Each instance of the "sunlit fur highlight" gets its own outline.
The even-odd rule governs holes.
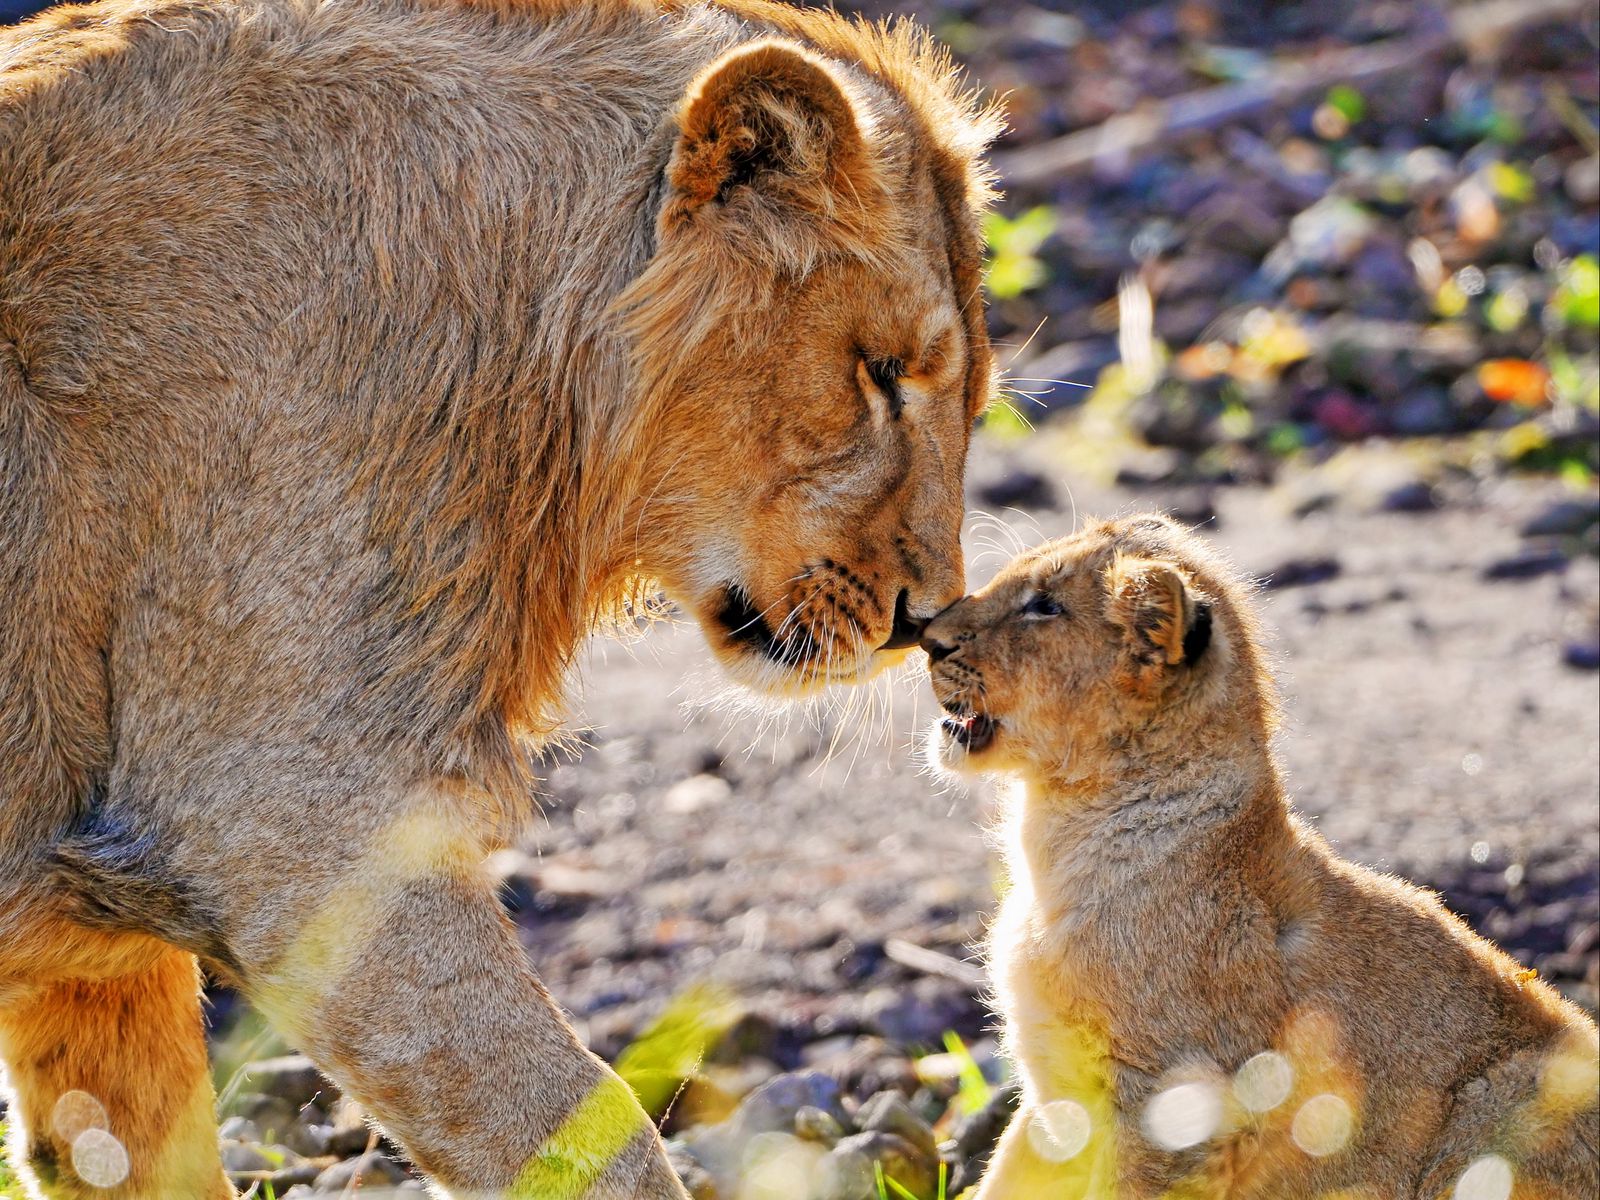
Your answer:
[[[736,568],[764,575],[757,606],[827,648],[816,663],[750,665],[747,679],[781,691],[872,673],[902,587],[925,616],[959,593],[961,473],[970,421],[988,400],[993,370],[979,292],[986,173],[976,154],[995,127],[922,34],[766,5],[556,0],[113,0],[54,9],[0,36],[0,576],[0,994],[18,1168],[67,1160],[43,1119],[57,1095],[91,1079],[133,1166],[116,1196],[227,1193],[210,1131],[190,1118],[208,1104],[193,952],[259,1002],[382,1120],[420,1165],[458,1193],[504,1190],[612,1078],[579,1043],[533,975],[473,856],[516,827],[528,811],[529,752],[558,729],[567,670],[584,636],[611,617],[637,615],[657,578],[681,601]],[[953,313],[958,342],[930,356],[905,455],[877,421],[852,426],[851,328],[871,316],[896,337]],[[587,1169],[592,1197],[682,1196],[645,1126]],[[758,173],[726,180],[690,135],[738,105],[766,156]],[[880,437],[845,504],[832,476],[760,510],[748,503],[865,433]],[[859,587],[857,611],[819,615],[807,549],[832,537]],[[396,838],[420,826],[460,855],[388,862]],[[168,1050],[154,1059],[105,1051],[155,1038]],[[47,1185],[52,1196],[88,1194],[69,1172]],[[752,374],[778,399],[751,403]]]
[[[1416,887],[1343,861],[1289,807],[1271,748],[1278,706],[1249,584],[1209,545],[1161,516],[1087,523],[1080,533],[1021,553],[987,585],[927,626],[934,692],[946,708],[995,720],[993,739],[970,750],[940,727],[930,731],[930,757],[947,770],[1005,775],[1012,783],[1001,840],[1009,879],[989,941],[996,1000],[1023,1087],[1022,1104],[981,1184],[980,1200],[1064,1193],[1111,1200],[1176,1197],[1240,1200],[1319,1200],[1332,1195],[1448,1200],[1473,1162],[1494,1154],[1512,1169],[1514,1200],[1591,1196],[1600,1186],[1600,1062],[1594,1022]],[[1257,1104],[1236,1075],[1255,1055],[1271,1051],[1287,1073],[1283,1094]],[[1093,1127],[1076,1153],[1054,1155],[1048,1104],[1079,1104]]]

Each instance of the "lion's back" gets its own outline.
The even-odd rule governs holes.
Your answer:
[[[590,301],[558,286],[562,267],[578,244],[611,246],[619,273],[645,251],[619,187],[643,204],[650,180],[623,175],[708,50],[698,16],[670,28],[643,2],[514,4],[499,12],[449,0],[112,0],[52,11],[0,35],[0,478],[0,591],[0,774],[13,789],[0,800],[0,877],[17,846],[15,817],[32,809],[42,830],[108,754],[108,633],[144,577],[175,590],[217,568],[196,555],[246,558],[268,576],[320,575],[262,540],[320,548],[329,529],[358,540],[366,509],[387,499],[409,522],[412,482],[401,471],[378,500],[355,479],[360,463],[392,459],[440,470],[422,415],[489,405],[524,374],[529,345],[559,342]],[[333,556],[343,565],[359,556],[359,543]]]

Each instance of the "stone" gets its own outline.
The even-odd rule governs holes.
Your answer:
[[[331,1111],[329,1132],[325,1152],[341,1158],[348,1158],[365,1152],[374,1137],[373,1132],[367,1125],[362,1111],[358,1105],[346,1098],[335,1104]]]
[[[249,1063],[242,1072],[255,1091],[284,1101],[297,1109],[320,1097],[329,1103],[337,1093],[335,1086],[325,1079],[312,1061],[303,1055],[289,1055]]]
[[[942,1148],[943,1158],[953,1164],[948,1191],[951,1196],[957,1195],[979,1179],[1002,1133],[1011,1120],[1018,1106],[1020,1089],[1014,1083],[995,1089],[983,1107],[958,1119],[952,1128],[950,1140]]]
[[[732,788],[726,780],[716,775],[704,773],[683,780],[669,788],[660,801],[665,811],[685,815],[693,814],[718,806],[732,797]]]
[[[293,1187],[312,1186],[322,1170],[315,1162],[303,1161],[294,1165],[283,1167],[266,1176],[261,1182],[266,1186],[257,1193],[283,1196]],[[264,1189],[270,1186],[270,1194]]]
[[[744,1099],[728,1122],[745,1138],[764,1132],[788,1132],[794,1129],[796,1116],[802,1108],[814,1108],[830,1116],[843,1128],[849,1119],[843,1108],[840,1086],[837,1081],[820,1072],[808,1071],[780,1075],[768,1081]]]
[[[309,1157],[320,1157],[330,1153],[330,1145],[335,1131],[333,1126],[325,1123],[296,1122],[283,1133],[283,1143],[297,1153]],[[364,1148],[365,1143],[364,1139],[362,1143],[360,1148]]]
[[[1568,564],[1567,556],[1557,547],[1541,544],[1524,547],[1509,555],[1493,560],[1483,568],[1482,575],[1486,580],[1496,581],[1523,580],[1564,571]]]
[[[295,1122],[297,1109],[285,1099],[253,1091],[235,1093],[228,1104],[229,1113],[246,1119],[261,1133],[268,1134],[286,1128]]]
[[[977,487],[977,497],[985,503],[998,508],[1051,509],[1056,508],[1056,496],[1053,486],[1044,475],[1018,467],[999,479]]]
[[[937,1188],[937,1159],[893,1133],[863,1132],[841,1140],[819,1165],[811,1193],[811,1200],[878,1200],[877,1168],[881,1167],[883,1176],[915,1196],[932,1196]]]
[[[722,1195],[715,1180],[696,1157],[691,1149],[681,1139],[673,1139],[666,1142],[666,1152],[669,1163],[694,1200],[721,1200]]]
[[[922,977],[908,988],[879,987],[869,992],[863,1003],[864,1022],[870,1030],[901,1046],[934,1046],[941,1043],[944,1032],[962,1025],[973,1015],[973,999],[967,987],[952,980]]]
[[[1582,670],[1600,670],[1600,641],[1592,640],[1575,640],[1567,643],[1563,648],[1563,662],[1568,666]]]
[[[409,1178],[405,1169],[392,1158],[381,1152],[373,1151],[329,1166],[316,1177],[314,1187],[319,1192],[340,1192],[353,1185],[369,1187],[396,1186]]]
[[[794,1123],[794,1133],[803,1140],[821,1143],[830,1147],[844,1136],[844,1130],[839,1121],[825,1110],[807,1105],[797,1110]]]
[[[1589,497],[1581,499],[1560,500],[1549,505],[1524,523],[1520,531],[1523,537],[1547,537],[1580,536],[1592,526],[1600,522],[1600,498]]]
[[[269,1172],[277,1169],[280,1164],[265,1153],[260,1145],[229,1139],[221,1142],[220,1147],[221,1159],[224,1170],[230,1173],[255,1172]]]
[[[1265,575],[1261,585],[1264,590],[1278,590],[1315,584],[1337,577],[1342,572],[1342,566],[1337,559],[1327,556],[1287,559]]]
[[[219,1127],[219,1138],[225,1141],[256,1142],[261,1141],[261,1132],[254,1122],[244,1117],[235,1115],[227,1117]]]
[[[863,1132],[878,1132],[896,1135],[912,1145],[927,1158],[934,1158],[937,1154],[936,1143],[933,1131],[929,1124],[913,1110],[906,1098],[897,1091],[883,1091],[867,1100],[856,1113],[856,1126]]]
[[[1384,511],[1404,513],[1432,512],[1442,506],[1436,489],[1424,480],[1412,480],[1398,485],[1386,493],[1379,504]]]

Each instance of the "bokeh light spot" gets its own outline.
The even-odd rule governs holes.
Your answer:
[[[91,1129],[107,1129],[109,1122],[105,1109],[95,1097],[81,1090],[69,1090],[60,1096],[53,1107],[51,1117],[51,1128],[57,1138],[66,1143],[72,1143],[85,1131]]]
[[[71,1154],[72,1166],[79,1178],[94,1187],[109,1189],[118,1185],[128,1176],[130,1165],[128,1154],[118,1139],[104,1129],[91,1128],[83,1131],[72,1142]]]
[[[755,1136],[745,1149],[743,1160],[743,1177],[739,1194],[740,1200],[786,1200],[798,1193],[804,1195],[810,1191],[819,1165],[826,1152],[823,1147],[782,1133],[768,1133]],[[852,1194],[861,1194],[872,1187],[873,1181],[870,1170],[862,1159],[844,1165],[856,1169],[849,1181]]]
[[[1591,1105],[1597,1080],[1600,1076],[1600,1047],[1591,1031],[1570,1030],[1548,1057],[1541,1071],[1539,1086],[1540,1104],[1547,1114],[1560,1118],[1568,1118]]]
[[[1512,1193],[1514,1177],[1512,1168],[1506,1160],[1496,1155],[1488,1155],[1477,1159],[1468,1166],[1459,1179],[1453,1193],[1453,1200],[1509,1200]]]
[[[1208,1140],[1218,1128],[1222,1114],[1222,1103],[1216,1087],[1209,1082],[1189,1082],[1168,1088],[1152,1097],[1144,1111],[1144,1128],[1152,1142],[1164,1150],[1181,1150]]]
[[[1282,1054],[1272,1051],[1266,1051],[1252,1057],[1240,1067],[1234,1078],[1234,1093],[1240,1104],[1249,1112],[1264,1113],[1278,1107],[1287,1100],[1293,1087],[1294,1073],[1289,1060]]]
[[[1291,1124],[1291,1136],[1296,1146],[1309,1155],[1323,1157],[1333,1154],[1344,1148],[1349,1141],[1354,1127],[1353,1115],[1348,1104],[1340,1097],[1327,1092],[1312,1097],[1305,1102],[1296,1113]]]
[[[1073,1158],[1085,1149],[1092,1134],[1092,1120],[1086,1108],[1077,1102],[1069,1100],[1059,1100],[1045,1104],[1034,1113],[1026,1131],[1031,1148],[1041,1157],[1052,1162],[1063,1162]]]

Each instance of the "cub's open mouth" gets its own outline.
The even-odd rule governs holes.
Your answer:
[[[950,737],[970,753],[981,752],[992,743],[999,723],[986,714],[947,705],[947,710],[952,714],[941,721],[941,729]]]
[[[820,655],[820,648],[807,629],[793,623],[779,637],[768,623],[763,612],[756,608],[748,593],[737,584],[723,585],[721,602],[716,614],[717,621],[725,630],[730,641],[759,653],[771,661],[787,667],[795,667]]]

